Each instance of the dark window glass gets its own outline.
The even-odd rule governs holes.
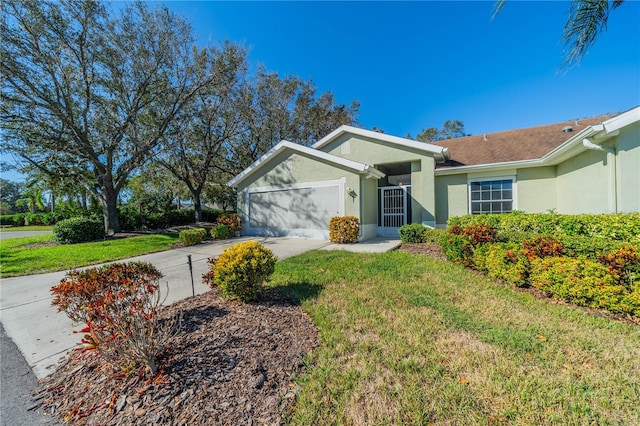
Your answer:
[[[513,206],[513,180],[495,180],[493,181],[479,181],[470,183],[471,211],[472,214],[488,213],[506,213],[511,211]]]

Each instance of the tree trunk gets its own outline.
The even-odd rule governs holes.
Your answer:
[[[103,208],[104,221],[105,225],[105,232],[107,236],[120,232],[120,225],[119,223],[117,206],[118,194],[113,186],[110,182],[102,186],[103,192],[100,200]]]
[[[195,190],[191,191],[194,205],[195,215],[195,219],[196,223],[197,223],[202,221],[202,210],[201,201],[200,197],[201,191]]]

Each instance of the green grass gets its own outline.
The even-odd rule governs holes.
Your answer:
[[[317,251],[279,262],[271,284],[287,292],[298,301],[318,326],[321,344],[307,360],[309,371],[295,380],[302,386],[289,423],[335,425],[341,424],[530,425],[640,424],[640,328],[546,300],[499,285],[460,266],[438,261],[427,256],[393,252],[380,255]]]
[[[25,247],[26,245],[43,244],[49,244],[53,242],[52,235],[45,235],[3,240],[0,244],[0,277],[9,277],[65,270],[78,267],[122,259],[149,253],[167,250],[171,248],[173,243],[177,241],[177,234],[153,234],[128,238],[78,244],[35,247]]]
[[[0,228],[0,232],[9,232],[30,231],[51,231],[54,227],[50,225],[33,225],[33,226],[11,227],[4,227]]]

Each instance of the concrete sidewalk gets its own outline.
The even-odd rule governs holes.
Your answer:
[[[340,250],[361,253],[381,253],[397,249],[401,244],[401,240],[383,237],[376,237],[353,244],[335,244],[331,243],[321,249],[324,250]]]
[[[3,279],[0,288],[0,320],[7,334],[19,348],[29,366],[33,369],[36,377],[41,378],[52,372],[58,363],[80,340],[80,336],[72,333],[74,326],[64,313],[59,313],[51,304],[50,288],[58,283],[67,272],[66,271],[44,274]],[[329,241],[294,238],[287,238],[242,237],[218,242],[214,242],[135,257],[124,261],[139,261],[150,262],[162,272],[165,277],[160,281],[168,283],[169,290],[166,305],[192,295],[191,279],[186,255],[191,255],[192,260],[195,295],[208,291],[209,287],[202,283],[201,275],[207,271],[206,259],[220,254],[225,248],[242,241],[257,240],[273,251],[281,259],[330,245]]]

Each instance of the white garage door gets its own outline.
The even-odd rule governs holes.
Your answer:
[[[328,223],[333,216],[340,215],[340,185],[325,186],[256,192],[249,193],[249,223],[251,231],[258,234],[273,235],[287,235],[328,238]]]

